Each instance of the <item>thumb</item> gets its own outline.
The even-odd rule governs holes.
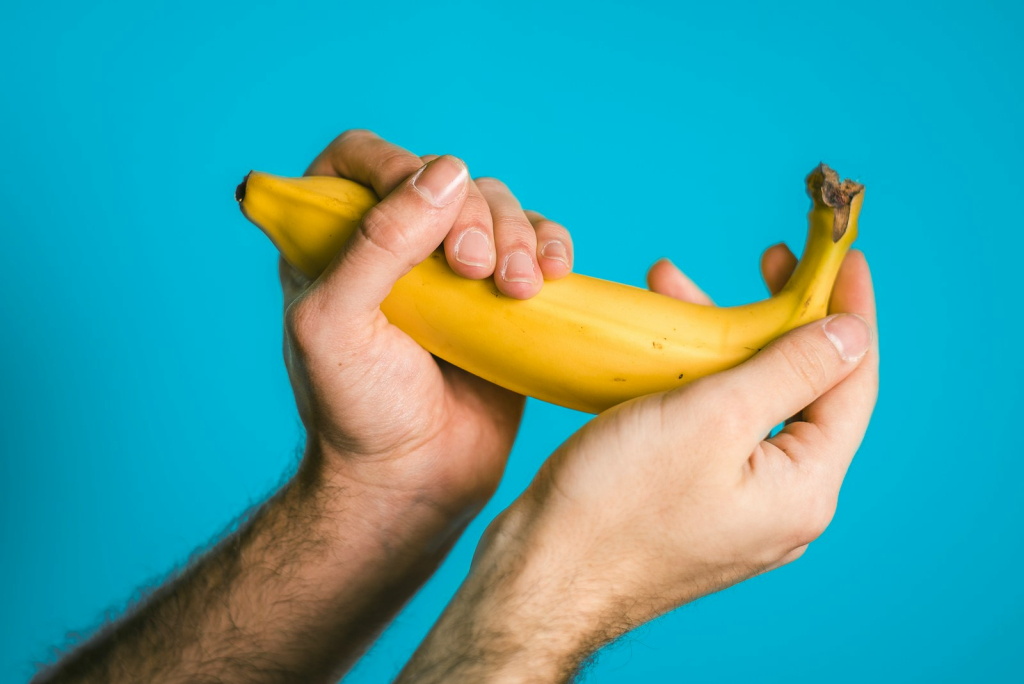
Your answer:
[[[742,398],[746,415],[757,424],[758,434],[763,434],[777,424],[798,413],[846,377],[856,368],[871,344],[871,333],[868,324],[857,314],[837,314],[796,329],[778,338],[746,362],[721,374],[721,381],[735,389],[731,396]]]
[[[316,289],[321,310],[334,320],[350,320],[374,313],[389,293],[395,282],[428,257],[448,233],[460,212],[466,198],[469,174],[465,164],[454,156],[444,154],[421,167],[366,213],[350,239],[322,275]]]

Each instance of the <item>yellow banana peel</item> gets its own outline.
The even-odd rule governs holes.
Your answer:
[[[525,301],[501,295],[491,279],[469,280],[452,272],[443,253],[438,250],[398,281],[381,307],[388,320],[436,356],[512,391],[593,414],[632,398],[670,389],[743,362],[781,334],[824,316],[839,267],[857,233],[857,220],[863,197],[863,186],[850,180],[841,181],[835,172],[822,163],[805,180],[813,204],[808,214],[809,229],[803,254],[787,285],[775,296],[747,305],[720,308],[683,302],[647,290],[577,274],[545,283],[539,294]],[[355,182],[332,177],[288,178],[252,171],[235,192],[244,215],[267,234],[287,261],[313,279],[319,275],[343,246],[367,210],[379,200],[371,190]]]

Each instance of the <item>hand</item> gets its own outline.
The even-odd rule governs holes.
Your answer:
[[[562,278],[572,270],[572,242],[566,229],[535,212],[525,212],[505,185],[491,177],[470,181],[464,163],[451,156],[421,158],[366,131],[351,130],[338,137],[311,163],[306,175],[340,175],[372,187],[383,199],[364,219],[355,235],[325,272],[312,283],[282,260],[279,266],[286,307],[285,357],[307,439],[305,468],[318,476],[339,477],[379,489],[384,503],[396,497],[422,505],[437,513],[438,522],[453,520],[465,524],[496,488],[521,418],[525,398],[435,358],[387,321],[378,307],[396,281],[443,242],[450,266],[467,278],[494,277],[498,289],[511,297],[528,298],[539,292],[544,279]]]
[[[505,681],[551,681],[567,679],[591,652],[640,624],[692,600],[794,560],[823,532],[833,516],[842,479],[867,427],[877,393],[878,350],[873,295],[867,263],[858,251],[847,256],[834,287],[829,317],[782,336],[744,364],[672,391],[636,399],[604,412],[565,442],[548,460],[526,492],[491,525],[479,548],[468,580],[403,674],[407,681],[430,682],[432,673],[446,672],[446,682],[488,677]],[[658,263],[651,271],[648,282],[661,292],[696,301],[711,301],[669,263]],[[796,260],[782,246],[768,250],[761,264],[771,290],[781,289]],[[795,416],[779,434],[765,438],[774,425]]]
[[[362,130],[341,135],[310,165],[309,174],[337,173],[372,186],[382,198],[323,275],[311,284],[283,262],[280,267],[286,307],[285,358],[307,434],[306,456],[298,473],[230,535],[114,623],[41,675],[39,682],[335,682],[353,664],[440,561],[453,539],[497,485],[523,409],[523,398],[439,361],[386,321],[378,306],[396,281],[444,240],[455,270],[468,277],[490,277],[497,263],[498,288],[514,297],[531,297],[541,286],[541,277],[563,277],[571,267],[571,243],[565,229],[534,213],[523,212],[506,187],[492,178],[470,182],[465,165],[453,156],[418,158]]]

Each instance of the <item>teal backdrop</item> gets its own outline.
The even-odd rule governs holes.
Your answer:
[[[834,524],[799,562],[689,605],[628,636],[601,653],[588,682],[1022,682],[1024,622],[1020,311],[1024,22],[1021,3],[787,2],[312,2],[12,1],[0,15],[0,321],[0,681],[23,682],[68,639],[91,629],[219,534],[245,508],[263,499],[292,467],[302,435],[280,354],[281,304],[272,245],[239,215],[232,190],[249,168],[295,176],[341,130],[364,126],[420,154],[454,153],[476,174],[504,179],[523,202],[573,230],[579,272],[639,285],[653,260],[669,255],[721,303],[736,304],[764,296],[756,265],[763,247],[783,239],[799,251],[805,232],[803,177],[819,160],[868,185],[858,243],[874,268],[881,324],[882,386],[877,412],[844,486]],[[484,525],[522,490],[547,454],[588,417],[531,400],[504,483],[445,563],[347,679],[354,683],[384,682],[396,674],[459,585]]]

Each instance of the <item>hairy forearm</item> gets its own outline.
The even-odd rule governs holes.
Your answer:
[[[332,681],[353,663],[436,566],[451,543],[442,516],[428,506],[367,485],[365,480],[319,477],[301,472],[230,536],[120,620],[107,627],[51,669],[39,675],[36,682],[249,682]]]
[[[605,595],[591,592],[565,570],[559,552],[534,538],[527,515],[517,508],[496,521],[479,549],[471,572],[457,594],[399,677],[395,684],[425,684],[465,682],[521,683],[530,682],[567,682],[573,679],[594,652],[633,626],[614,619],[615,609],[604,602]]]

